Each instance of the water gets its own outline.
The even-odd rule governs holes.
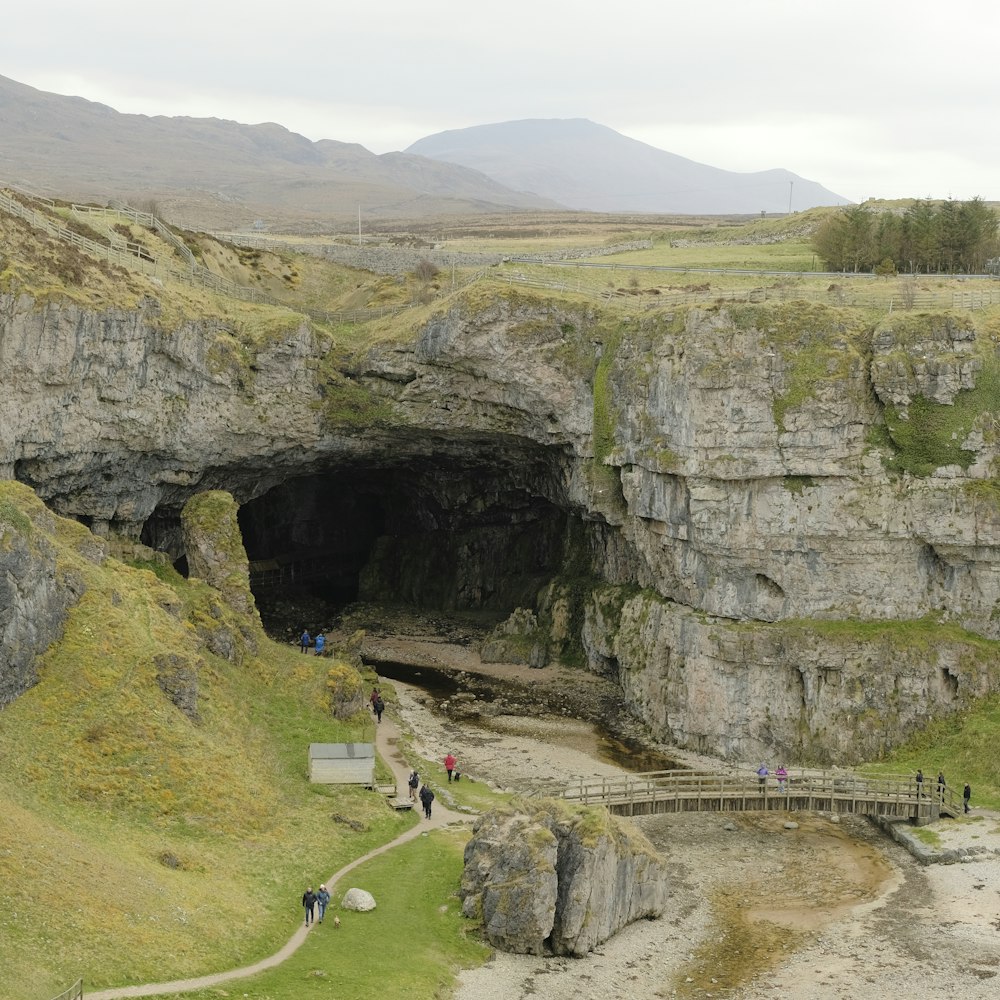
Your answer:
[[[491,676],[388,661],[367,664],[376,669],[379,677],[402,682],[418,688],[438,703],[447,701],[462,693],[474,693],[478,702],[491,702],[504,695],[504,682]],[[602,723],[586,720],[589,732],[576,738],[565,732],[549,736],[563,742],[570,741],[580,749],[601,761],[631,772],[640,772],[677,769],[683,766],[674,759],[630,736],[614,732]],[[481,729],[503,735],[516,735],[520,732],[533,738],[545,738],[544,719],[528,716],[514,720],[508,715],[497,717],[486,715],[464,720]]]

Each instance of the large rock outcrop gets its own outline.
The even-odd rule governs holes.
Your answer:
[[[584,956],[635,919],[659,917],[663,912],[668,889],[662,860],[638,831],[600,809],[569,807],[561,802],[539,800],[514,809],[494,810],[478,819],[466,850],[461,892],[464,915],[481,920],[486,939],[499,949],[521,953]]]
[[[487,281],[473,285],[402,335],[347,354],[292,313],[273,316],[260,337],[225,319],[173,321],[151,294],[132,309],[88,309],[69,300],[41,303],[12,289],[1,293],[0,473],[27,482],[58,512],[75,516],[103,534],[137,537],[177,558],[187,552],[178,512],[195,493],[224,488],[234,496],[251,560],[323,553],[346,592],[442,607],[535,610],[550,650],[620,677],[625,701],[664,737],[701,750],[729,755],[835,759],[892,745],[939,713],[954,711],[1000,686],[993,643],[1000,639],[1000,434],[1000,362],[989,326],[971,316],[893,314],[876,322],[860,312],[801,302],[628,315],[520,292]],[[871,738],[852,742],[850,730],[874,718]],[[857,683],[870,660],[879,683]]]
[[[54,530],[55,520],[27,487],[17,483],[0,482],[0,708],[38,682],[37,659],[61,635],[69,608],[78,600],[83,590],[82,581],[69,569],[59,565],[54,548],[39,528]],[[87,556],[98,562],[105,557],[103,544],[95,540],[80,546]]]

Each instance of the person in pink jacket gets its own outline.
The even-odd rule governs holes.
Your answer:
[[[447,774],[449,783],[453,780],[453,772],[455,771],[457,764],[456,756],[450,751],[444,760],[444,764]]]

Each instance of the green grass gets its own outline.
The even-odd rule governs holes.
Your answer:
[[[993,696],[979,702],[970,710],[930,722],[924,730],[893,753],[885,761],[866,766],[863,770],[873,774],[911,774],[921,767],[930,782],[941,769],[951,787],[958,789],[968,781],[973,791],[972,806],[1000,809],[1000,763],[994,750],[1000,741],[1000,696]]]
[[[364,739],[368,714],[337,723],[327,708],[326,672],[330,663],[258,637],[259,653],[245,650],[239,664],[216,658],[201,644],[205,618],[216,628],[234,628],[238,622],[212,589],[162,568],[160,576],[110,559],[98,566],[80,552],[92,543],[85,527],[49,515],[28,488],[6,482],[1,498],[20,515],[5,520],[23,528],[27,517],[32,544],[43,539],[54,548],[61,574],[77,577],[87,588],[67,618],[63,637],[40,659],[40,681],[0,713],[0,943],[0,995],[7,1000],[30,1000],[58,994],[82,974],[90,988],[191,976],[245,964],[277,950],[298,923],[297,903],[306,882],[314,883],[415,823],[417,817],[392,811],[382,797],[360,788],[312,786],[307,779],[307,743]],[[198,677],[198,719],[190,719],[172,704],[157,684],[157,657],[166,652],[187,664]]]
[[[456,830],[439,830],[418,838],[355,869],[331,890],[332,900],[324,925],[316,925],[301,948],[286,962],[267,973],[204,990],[174,994],[180,1000],[216,1000],[221,996],[236,996],[251,1000],[304,1000],[329,997],[338,1000],[404,1000],[448,996],[459,970],[486,962],[492,950],[477,939],[475,925],[461,916],[461,902],[457,894],[461,876],[463,851],[470,829]],[[375,910],[365,914],[342,910],[338,904],[349,887],[359,887],[371,892],[377,903]],[[294,899],[295,919],[301,921],[301,911]],[[333,927],[333,915],[341,917],[340,929]]]

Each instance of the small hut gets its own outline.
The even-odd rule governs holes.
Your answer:
[[[369,787],[374,786],[375,770],[375,748],[373,743],[310,743],[309,748],[309,776],[311,782],[329,784],[357,784]]]

